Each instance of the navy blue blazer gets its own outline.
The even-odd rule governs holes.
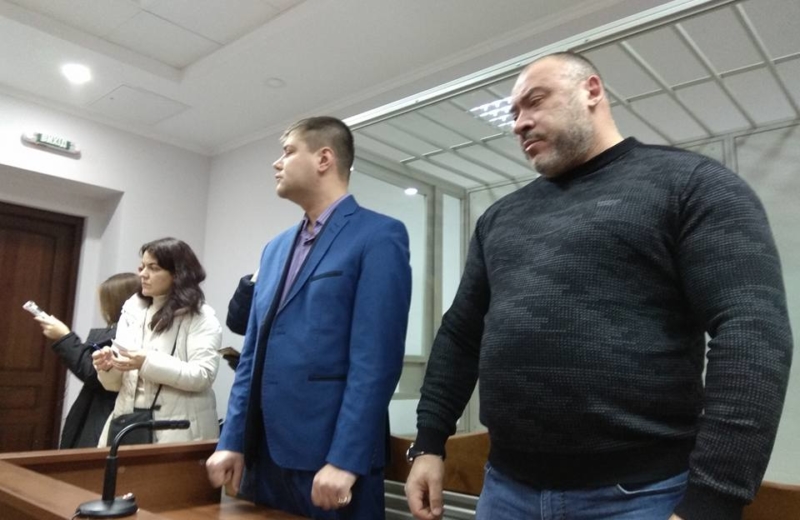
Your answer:
[[[299,227],[287,230],[268,243],[263,251],[242,353],[229,400],[227,416],[217,449],[244,452],[247,460],[253,458],[252,443],[259,443],[265,432],[270,456],[281,468],[315,471],[328,463],[362,476],[384,465],[384,424],[388,405],[402,370],[411,288],[408,237],[405,226],[399,221],[360,207],[351,196],[341,202],[323,227],[284,302],[279,304],[285,275]]]

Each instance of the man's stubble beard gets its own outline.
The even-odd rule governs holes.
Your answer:
[[[549,135],[547,139],[551,146],[550,153],[544,156],[540,155],[533,158],[531,162],[536,170],[542,175],[549,178],[556,177],[581,164],[591,149],[594,133],[591,121],[574,98],[563,112],[563,118],[567,120],[565,126],[556,133]]]

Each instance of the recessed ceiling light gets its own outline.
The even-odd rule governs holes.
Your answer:
[[[83,65],[73,63],[62,66],[62,72],[69,81],[74,84],[82,84],[91,80],[92,78],[91,72],[89,68]]]
[[[265,85],[268,87],[278,89],[276,88],[281,88],[285,86],[286,82],[280,78],[274,77],[272,77],[265,80]]]
[[[418,189],[413,187],[409,187],[404,190],[404,193],[409,196],[412,196],[417,194],[418,193]]]

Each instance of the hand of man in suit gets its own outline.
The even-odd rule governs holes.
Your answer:
[[[330,464],[327,464],[318,471],[314,478],[312,487],[311,498],[313,504],[325,510],[329,510],[336,509],[347,506],[352,498],[352,494],[351,490],[357,479],[357,475],[345,470],[336,467]]]
[[[234,497],[238,493],[244,466],[244,457],[242,453],[225,450],[221,450],[213,453],[206,462],[206,467],[209,480],[213,487],[217,488],[225,485],[227,494]]]

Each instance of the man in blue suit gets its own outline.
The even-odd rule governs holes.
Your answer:
[[[294,123],[282,136],[283,154],[274,164],[278,195],[299,205],[306,212],[300,225],[277,236],[263,250],[242,354],[229,400],[227,417],[216,452],[207,461],[208,476],[214,486],[230,485],[233,491],[255,502],[315,519],[374,520],[384,518],[383,468],[385,457],[385,428],[388,405],[402,369],[411,287],[407,230],[401,222],[360,207],[347,190],[354,153],[352,133],[342,121],[327,117],[314,117]]]

